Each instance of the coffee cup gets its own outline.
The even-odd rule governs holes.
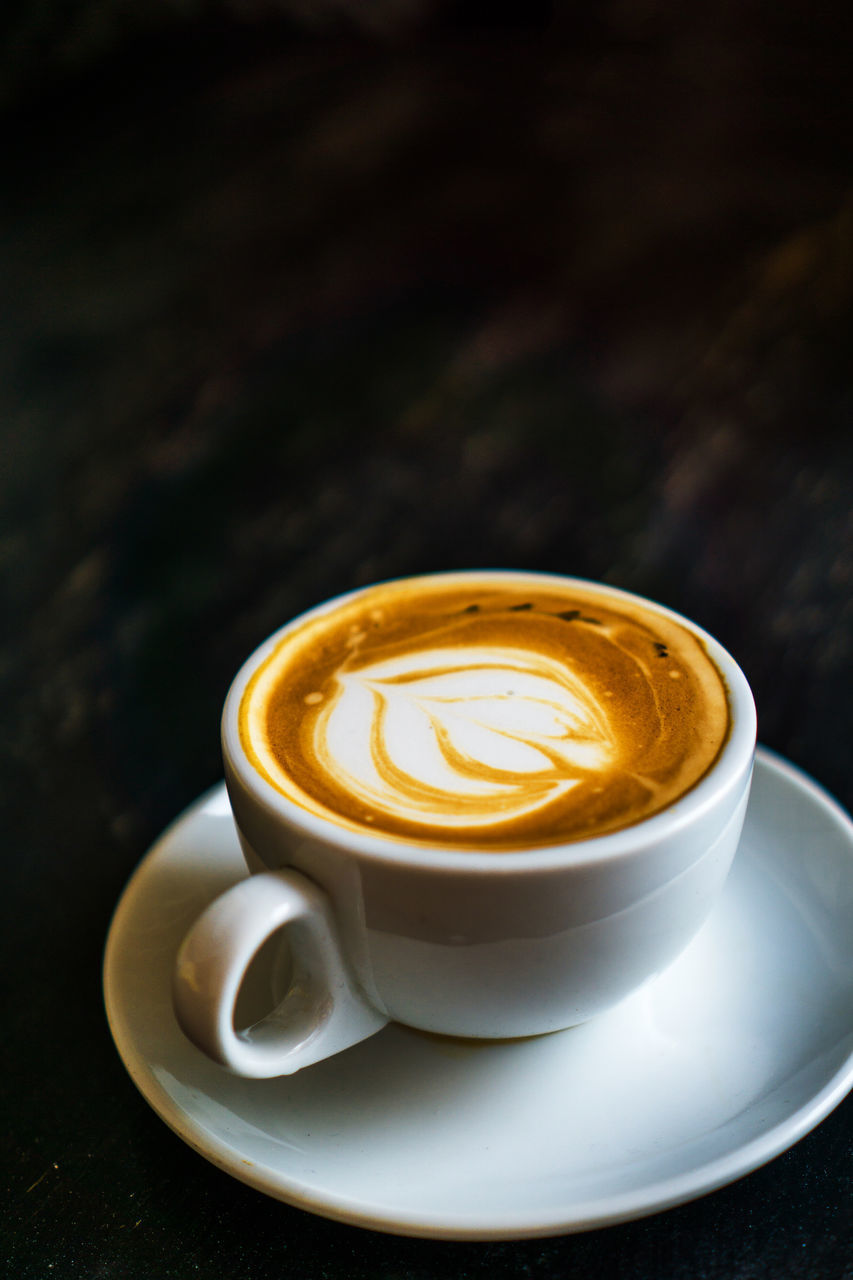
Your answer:
[[[677,959],[706,919],[725,882],[738,842],[748,800],[756,733],[755,706],[744,674],[719,642],[669,609],[618,589],[571,578],[512,571],[470,571],[397,580],[349,593],[304,614],[271,637],[244,664],[228,693],[221,726],[226,785],[249,875],[214,901],[193,925],[178,952],[173,985],[175,1012],[186,1035],[213,1059],[244,1077],[272,1077],[305,1068],[367,1038],[391,1020],[431,1033],[498,1040],[548,1033],[584,1022],[619,1002]],[[266,1015],[246,1027],[236,1026],[240,993],[258,955],[277,948]]]

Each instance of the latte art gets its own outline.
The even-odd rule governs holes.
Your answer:
[[[616,754],[606,714],[579,680],[548,657],[520,649],[479,647],[424,649],[338,675],[334,696],[314,724],[313,742],[316,759],[365,806],[395,819],[443,829],[486,829],[532,813],[567,792],[591,772],[605,776]]]
[[[413,579],[369,589],[294,625],[251,679],[241,703],[241,738],[248,757],[273,786],[306,810],[350,828],[405,840],[498,850],[574,840],[626,826],[669,805],[701,778],[716,758],[728,732],[728,701],[722,679],[696,636],[667,615],[626,596],[555,579],[506,574]]]

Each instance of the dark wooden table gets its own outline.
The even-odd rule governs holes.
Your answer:
[[[5,107],[0,257],[0,511],[3,858],[3,1259],[17,1280],[91,1276],[425,1280],[429,1277],[659,1277],[663,1280],[841,1280],[853,1276],[853,1099],[772,1164],[701,1200],[642,1221],[567,1238],[484,1245],[410,1241],[328,1222],[268,1199],[214,1169],[165,1128],[134,1089],[110,1041],[99,992],[102,948],[112,909],[133,868],[167,822],[219,776],[218,714],[231,674],[258,640],[299,610],[348,587],[389,576],[449,567],[514,566],[579,574],[632,588],[690,614],[732,649],[756,688],[761,740],[806,769],[849,807],[853,801],[853,430],[853,204],[849,144],[850,77],[842,24],[793,4],[723,3],[701,16],[674,5],[609,2],[586,17],[540,6],[523,22],[471,6],[388,33],[202,16],[25,87]]]

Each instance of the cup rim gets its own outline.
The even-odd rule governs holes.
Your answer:
[[[222,750],[227,772],[231,769],[256,804],[300,836],[312,838],[366,860],[411,867],[496,874],[592,864],[632,857],[665,839],[669,839],[704,816],[731,788],[747,781],[756,743],[757,715],[751,688],[740,666],[722,644],[699,625],[665,605],[628,590],[575,576],[516,569],[486,569],[426,573],[378,581],[340,594],[295,616],[252,651],[236,674],[226,696],[221,723]],[[288,633],[312,618],[332,610],[377,585],[422,579],[454,581],[515,578],[541,584],[576,585],[585,591],[635,602],[683,626],[700,640],[722,676],[728,695],[731,719],[730,731],[715,762],[697,783],[662,810],[618,830],[562,843],[503,849],[485,849],[412,841],[381,832],[358,832],[300,807],[259,773],[242,747],[239,730],[239,709],[246,687],[255,672]]]

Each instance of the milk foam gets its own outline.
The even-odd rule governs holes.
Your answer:
[[[588,773],[606,774],[616,754],[605,711],[578,677],[546,656],[515,648],[473,646],[449,649],[427,648],[340,674],[330,704],[318,715],[313,732],[315,757],[328,774],[368,808],[397,819],[440,828],[482,828],[532,813],[571,789]]]
[[[353,829],[393,838],[498,850],[580,839],[635,823],[675,801],[711,768],[729,731],[726,685],[699,638],[669,615],[630,597],[554,578],[521,575],[447,576],[405,580],[366,590],[293,626],[256,670],[241,700],[240,739],[253,766],[278,790],[307,811]]]

